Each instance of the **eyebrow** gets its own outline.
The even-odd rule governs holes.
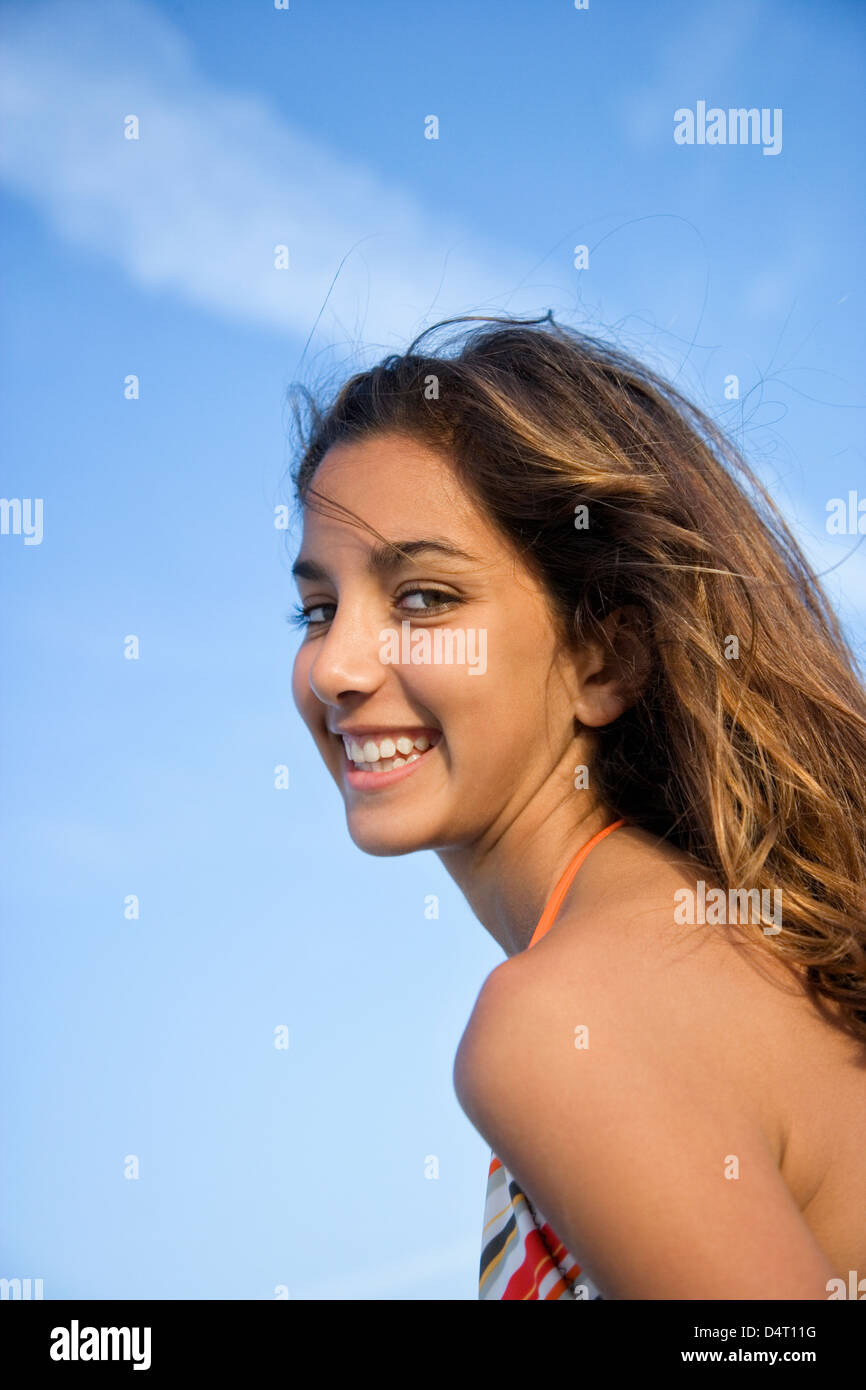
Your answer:
[[[366,568],[373,575],[387,575],[405,562],[407,555],[413,559],[431,553],[441,557],[479,563],[479,558],[443,540],[432,538],[425,538],[400,542],[388,541],[375,545],[368,554]],[[329,577],[325,568],[313,561],[299,558],[293,566],[292,571],[294,578],[321,582]]]

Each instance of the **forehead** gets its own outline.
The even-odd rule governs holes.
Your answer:
[[[505,546],[504,539],[456,474],[453,464],[445,453],[412,437],[390,433],[353,441],[341,441],[328,449],[311,482],[316,493],[350,509],[354,514],[390,538],[420,534],[421,530],[466,537],[470,532],[478,542],[483,536],[490,546]],[[304,509],[305,534],[338,524],[336,513],[320,514],[316,497],[313,506]]]

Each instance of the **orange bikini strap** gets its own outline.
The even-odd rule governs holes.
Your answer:
[[[592,849],[604,838],[613,831],[625,824],[625,819],[621,818],[606,827],[593,836],[574,856],[565,870],[553,891],[531,938],[527,949],[537,943],[552,926],[569,888],[578,870]]]

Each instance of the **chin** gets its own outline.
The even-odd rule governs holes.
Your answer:
[[[399,824],[392,823],[372,824],[370,818],[354,815],[347,809],[347,827],[353,843],[363,852],[373,856],[384,857],[398,856],[436,847],[439,839],[431,834],[429,828],[415,831],[403,821]]]

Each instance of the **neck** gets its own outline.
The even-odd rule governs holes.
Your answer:
[[[618,817],[600,801],[576,803],[573,794],[553,809],[535,804],[525,807],[503,830],[500,826],[472,844],[437,851],[443,865],[459,887],[477,918],[510,958],[526,949],[548,899],[573,856],[597,833]]]

